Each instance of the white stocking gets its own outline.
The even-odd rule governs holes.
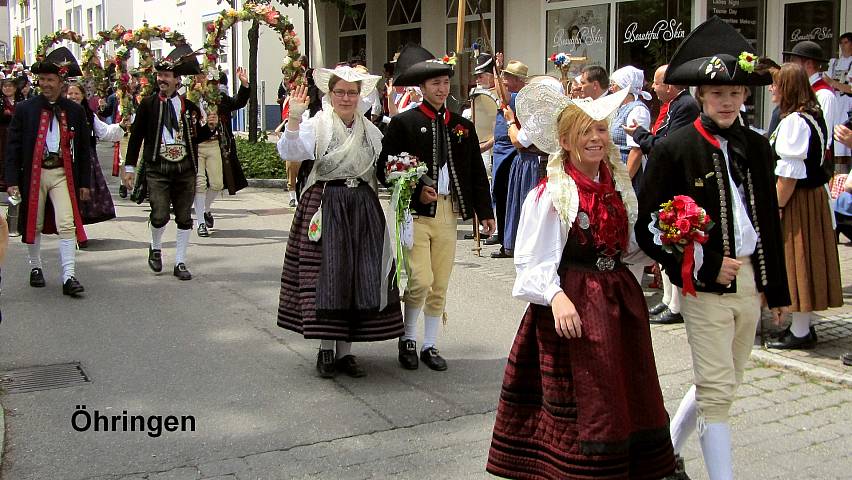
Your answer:
[[[339,359],[343,357],[351,354],[351,349],[352,343],[344,341],[336,341],[336,358]]]
[[[697,421],[696,386],[692,385],[680,403],[678,409],[673,418],[670,425],[670,432],[675,454],[679,455],[689,436],[696,430]]]
[[[162,238],[166,227],[164,226],[157,228],[152,227],[151,229],[152,235],[151,248],[155,250],[162,250]]]
[[[194,199],[194,206],[196,218],[196,222],[200,225],[204,221],[203,216],[206,211],[205,204],[206,195],[202,192],[200,193],[196,193]]]
[[[663,287],[663,296],[660,302],[668,306],[670,303],[672,296],[672,289],[673,285],[670,280],[667,274],[663,271],[661,271],[661,276]]]
[[[730,426],[726,423],[713,423],[711,424],[706,424],[703,429],[699,433],[699,437],[707,471],[710,480],[733,480],[731,433]]]
[[[425,331],[422,349],[425,349],[429,347],[434,347],[436,344],[437,338],[441,324],[441,317],[430,316],[426,315],[424,319],[425,321]]]
[[[34,244],[27,244],[27,259],[31,270],[37,268],[42,269],[42,262],[40,254],[40,248],[41,234],[36,232],[34,239]]]
[[[76,239],[61,239],[59,251],[62,270],[62,280],[63,284],[72,277],[75,277],[75,265],[76,243]]]
[[[191,230],[187,230],[177,229],[176,244],[175,264],[186,263],[186,254],[189,242]]]
[[[406,306],[404,310],[404,324],[405,332],[402,338],[405,340],[416,340],[417,334],[417,327],[418,319],[422,311],[422,307],[410,307]]]
[[[790,327],[792,334],[799,338],[808,336],[810,330],[811,318],[811,312],[794,312],[791,314],[792,320]]]
[[[205,211],[208,212],[211,210],[211,207],[216,198],[218,197],[221,191],[217,191],[209,189],[206,193],[205,204]]]

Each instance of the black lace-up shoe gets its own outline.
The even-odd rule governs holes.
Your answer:
[[[82,286],[76,278],[72,276],[64,282],[62,289],[64,294],[72,297],[76,297],[85,291],[84,287]]]
[[[214,219],[211,212],[205,212],[203,215],[204,221],[208,229],[209,228],[213,228],[214,224]]]
[[[46,283],[44,277],[43,272],[41,268],[33,268],[30,273],[30,277],[29,282],[30,286],[38,288],[45,287]]]
[[[433,346],[425,349],[420,353],[420,360],[432,370],[441,371],[447,370],[447,363],[439,354],[438,349]]]
[[[668,306],[661,302],[649,308],[648,311],[649,315],[656,315],[660,314],[668,308]]]
[[[347,355],[336,360],[335,368],[349,376],[354,378],[358,378],[366,376],[366,372],[358,363],[354,355]]]
[[[811,349],[815,347],[817,343],[817,338],[816,333],[813,327],[811,327],[808,334],[803,337],[798,337],[793,334],[789,328],[782,333],[781,337],[776,340],[767,342],[766,347],[773,349]]]
[[[400,339],[398,343],[398,348],[399,352],[398,359],[402,367],[409,370],[414,370],[418,368],[417,346],[415,340],[410,340]]]
[[[173,274],[180,280],[191,280],[192,278],[191,272],[188,269],[184,263],[179,263],[174,267]]]
[[[154,249],[149,246],[148,264],[149,268],[153,271],[158,273],[162,271],[162,254],[160,249]]]
[[[325,378],[333,378],[335,375],[335,358],[334,351],[330,349],[326,350],[321,348],[318,353],[316,367],[320,377]]]

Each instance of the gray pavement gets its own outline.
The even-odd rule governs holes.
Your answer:
[[[29,288],[23,246],[14,238],[3,272],[3,323],[0,327],[0,372],[31,366],[79,361],[92,382],[74,387],[0,396],[6,411],[6,443],[2,479],[118,479],[463,478],[487,478],[484,468],[506,356],[525,305],[511,298],[512,261],[474,257],[469,250],[472,242],[459,241],[448,307],[449,323],[442,331],[439,345],[451,368],[447,372],[403,371],[396,363],[396,342],[356,345],[354,350],[368,372],[367,378],[323,380],[314,375],[316,344],[275,326],[280,273],[292,210],[286,207],[286,194],[277,190],[249,189],[234,197],[219,198],[215,206],[216,228],[210,238],[192,237],[188,265],[196,278],[182,283],[169,274],[174,255],[173,223],[165,235],[164,273],[155,275],[146,268],[147,208],[116,198],[120,219],[89,227],[90,247],[78,254],[78,277],[88,290],[84,300],[61,296],[56,239],[43,241],[47,289]],[[732,414],[737,478],[848,478],[852,467],[852,391],[844,385],[803,376],[794,371],[752,361]],[[70,424],[76,405],[110,415],[193,415],[198,422],[195,432],[172,432],[154,439],[141,432],[76,432]],[[659,372],[667,407],[672,413],[692,380],[688,348],[681,328],[652,329]],[[696,438],[692,438],[685,452],[688,471],[693,478],[706,478]]]

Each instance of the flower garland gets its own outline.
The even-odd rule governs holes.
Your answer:
[[[270,5],[263,5],[251,2],[246,2],[241,10],[236,10],[232,8],[223,10],[217,19],[207,25],[207,35],[204,47],[205,52],[201,69],[207,76],[208,82],[219,78],[220,72],[217,63],[222,50],[221,43],[227,32],[235,23],[248,20],[256,20],[266,24],[280,35],[280,39],[285,48],[286,52],[281,69],[289,83],[298,85],[302,83],[304,74],[303,66],[299,60],[301,55],[298,50],[301,43],[297,37],[293,26],[286,15],[282,14]],[[205,86],[201,91],[202,96],[208,104],[215,105],[219,103],[222,97],[219,89]]]
[[[135,107],[129,94],[129,84],[131,76],[127,66],[127,61],[133,49],[139,51],[140,61],[136,71],[141,74],[140,81],[141,89],[139,95],[143,97],[152,94],[155,85],[154,72],[154,58],[150,48],[150,40],[159,38],[164,40],[173,47],[181,46],[187,43],[185,36],[164,26],[150,26],[145,22],[142,27],[134,30],[126,29],[122,25],[117,25],[109,33],[109,38],[119,44],[112,61],[116,68],[117,87],[116,91],[119,102],[119,113],[125,118],[133,113]]]
[[[54,45],[63,41],[68,41],[82,45],[84,44],[81,35],[68,29],[61,29],[47,35],[42,38],[36,50],[36,61],[44,61],[47,54],[47,49]]]

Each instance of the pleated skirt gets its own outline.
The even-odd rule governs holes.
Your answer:
[[[832,225],[828,194],[824,187],[816,188],[796,188],[792,196],[783,209],[782,224],[788,285],[791,297],[791,311],[798,312],[820,311],[844,305],[843,301],[839,260],[835,234]]]
[[[278,326],[298,333],[309,339],[341,340],[355,342],[379,341],[400,337],[404,331],[398,289],[392,280],[388,282],[387,306],[379,311],[381,249],[385,226],[378,199],[373,191],[366,185],[351,189],[344,186],[328,186],[323,200],[323,184],[315,184],[303,192],[292,223],[285,254],[281,283],[277,321]],[[322,203],[323,233],[319,242],[309,241],[307,234],[311,219]]]
[[[502,246],[508,250],[513,250],[515,246],[522,207],[528,193],[537,186],[541,179],[538,156],[530,154],[521,154],[512,164],[510,172],[506,211],[506,218]]]

